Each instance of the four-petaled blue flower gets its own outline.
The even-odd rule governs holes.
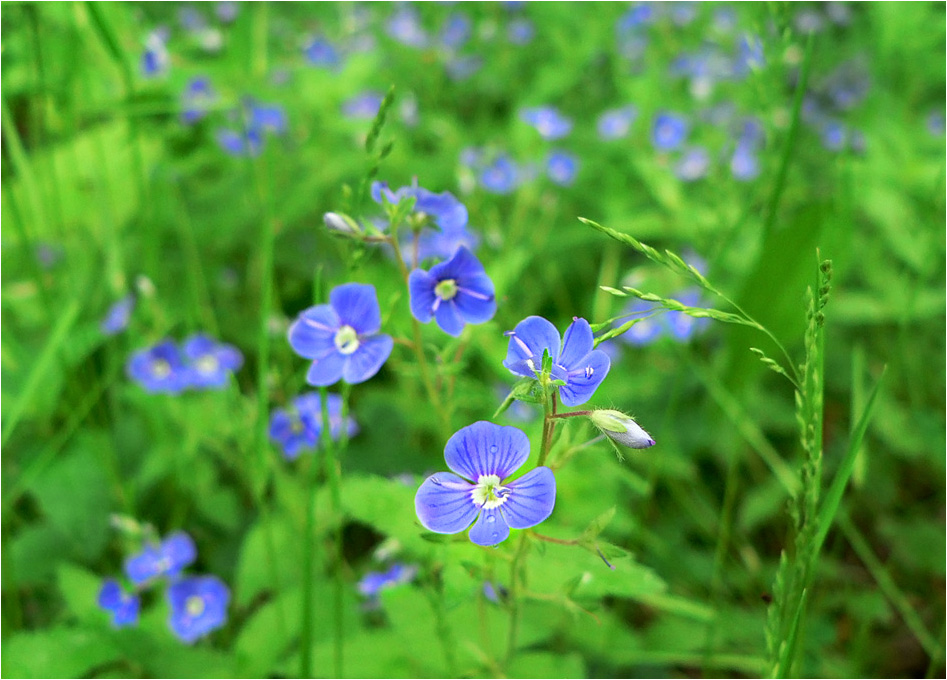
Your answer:
[[[686,149],[675,166],[674,171],[676,176],[683,181],[695,181],[705,176],[710,166],[710,157],[706,149],[700,146],[696,146]]]
[[[382,195],[386,198],[389,203],[396,204],[406,197],[415,197],[414,213],[428,216],[442,230],[451,230],[464,227],[468,220],[468,210],[454,195],[447,191],[435,193],[416,185],[404,186],[393,192],[388,186],[386,182],[375,181],[371,187],[371,194],[374,201],[382,205]]]
[[[510,338],[507,356],[502,364],[516,375],[535,378],[542,369],[543,354],[546,350],[552,361],[551,378],[565,383],[558,388],[563,405],[578,406],[588,401],[606,376],[610,367],[610,360],[605,352],[595,349],[591,327],[585,319],[575,318],[566,331],[560,347],[560,336],[554,325],[543,317],[531,316],[518,323],[514,330],[506,333]]]
[[[142,552],[129,558],[125,564],[125,571],[130,580],[135,584],[140,584],[160,576],[165,576],[173,578],[179,575],[183,568],[194,562],[197,556],[196,546],[190,536],[182,530],[169,536],[158,545],[151,544],[145,546]]]
[[[484,167],[480,174],[479,180],[482,186],[489,192],[503,195],[512,192],[516,187],[520,178],[520,172],[515,162],[505,155],[501,155],[490,164]]]
[[[597,128],[599,137],[605,140],[619,139],[625,137],[628,133],[632,124],[637,116],[637,109],[632,104],[621,108],[606,110],[599,117],[597,123]]]
[[[487,275],[482,264],[466,247],[460,247],[450,260],[433,266],[428,272],[416,268],[409,276],[410,305],[412,314],[419,322],[428,323],[433,317],[443,331],[455,337],[460,335],[466,323],[477,324],[490,320],[496,312],[495,292],[493,282]]]
[[[183,348],[189,374],[188,385],[195,388],[222,388],[227,385],[231,374],[239,369],[243,363],[243,356],[235,347],[215,341],[206,335],[202,334],[196,334],[185,341]]]
[[[389,357],[394,343],[390,336],[379,333],[381,322],[380,310],[374,286],[365,284],[350,283],[335,287],[330,294],[330,303],[314,306],[304,311],[288,330],[289,343],[298,355],[314,361],[307,374],[307,382],[317,386],[327,386],[342,380],[350,384],[361,383],[373,377]]]
[[[324,67],[328,69],[334,69],[341,65],[341,59],[337,50],[325,37],[315,37],[304,49],[304,54],[308,63],[317,67]]]
[[[510,426],[501,426],[485,421],[479,421],[456,432],[449,440],[445,448],[445,461],[453,473],[437,473],[427,478],[418,489],[415,500],[416,513],[424,528],[437,533],[450,534],[461,532],[473,524],[468,536],[473,543],[485,546],[497,545],[508,537],[511,529],[526,529],[537,525],[549,517],[555,505],[556,485],[552,471],[546,467],[537,467],[518,479],[503,484],[529,457],[529,440],[521,430]]]
[[[188,386],[189,372],[184,364],[181,353],[177,345],[172,340],[166,340],[154,346],[133,354],[126,367],[127,375],[140,384],[147,392],[158,393],[164,392],[175,394],[180,392]]]
[[[183,579],[170,585],[167,591],[167,597],[171,607],[169,623],[174,634],[186,643],[191,644],[201,637],[225,624],[230,593],[226,585],[215,576],[202,576]]]
[[[688,131],[688,125],[686,120],[678,115],[667,113],[662,113],[655,118],[652,130],[652,140],[655,147],[659,150],[666,151],[678,148],[684,141]]]
[[[318,446],[322,428],[322,416],[320,395],[316,391],[298,396],[294,401],[291,410],[278,409],[273,412],[269,426],[270,439],[281,446],[286,459],[294,460],[305,449],[314,449]],[[334,441],[340,437],[343,428],[342,415],[342,397],[337,394],[329,394],[327,403],[330,425],[330,435]],[[345,426],[350,437],[358,433],[358,424],[350,417],[346,417]]]
[[[383,98],[383,94],[373,91],[367,91],[346,100],[343,104],[342,109],[343,115],[348,118],[357,120],[372,119],[376,116],[380,108]]]
[[[369,572],[357,583],[357,588],[360,594],[368,598],[376,598],[382,590],[403,584],[411,582],[417,573],[418,569],[416,565],[407,565],[400,563],[395,563],[385,572]]]
[[[544,139],[551,140],[562,138],[571,132],[573,123],[570,119],[560,114],[558,110],[553,107],[541,107],[525,108],[520,111],[520,118],[525,122],[533,126]]]
[[[134,308],[135,300],[133,294],[128,294],[119,300],[110,307],[105,317],[100,324],[100,329],[104,334],[109,336],[117,334],[126,328],[129,322],[131,314]]]
[[[108,579],[103,582],[97,600],[99,607],[111,613],[112,622],[115,627],[133,626],[137,624],[140,606],[140,601],[138,595],[134,593],[126,593],[118,582],[113,579]]]
[[[213,87],[207,78],[198,76],[189,80],[181,96],[181,103],[182,109],[181,118],[182,124],[189,125],[196,123],[204,117],[216,97]]]
[[[565,151],[554,151],[548,157],[546,163],[546,171],[550,180],[556,184],[562,186],[570,186],[574,181],[578,168],[578,162],[575,156]]]

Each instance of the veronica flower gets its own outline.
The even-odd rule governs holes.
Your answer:
[[[304,49],[304,54],[308,63],[314,66],[335,69],[341,64],[341,59],[337,50],[328,40],[323,37],[315,37]]]
[[[627,136],[631,125],[637,117],[637,109],[632,104],[624,107],[605,111],[599,116],[597,123],[597,129],[600,138],[606,140],[618,139]]]
[[[548,157],[546,163],[546,169],[549,179],[556,184],[560,186],[569,186],[573,184],[578,168],[578,161],[574,155],[564,151],[554,151]]]
[[[203,334],[196,334],[185,341],[183,351],[190,374],[189,386],[199,388],[221,388],[226,386],[232,373],[240,369],[243,363],[243,355],[233,346],[217,342]]]
[[[525,45],[529,43],[533,40],[535,33],[535,26],[529,19],[522,17],[517,17],[510,22],[507,29],[507,38],[510,43],[516,45]]]
[[[249,129],[244,133],[240,133],[230,129],[222,129],[217,131],[216,138],[218,143],[225,152],[233,156],[240,156],[255,157],[259,155],[262,149],[263,140],[259,130],[255,129]]]
[[[441,329],[452,336],[459,336],[466,323],[477,324],[490,320],[496,312],[495,292],[493,282],[486,274],[482,264],[467,248],[460,247],[450,260],[433,266],[428,273],[416,268],[409,276],[410,305],[412,314],[419,322],[428,323],[434,318]]]
[[[495,159],[491,164],[484,167],[480,174],[479,180],[484,189],[494,194],[507,194],[513,191],[519,182],[520,174],[519,168],[509,157],[502,155]]]
[[[544,139],[551,140],[562,138],[571,132],[573,124],[571,120],[561,115],[555,107],[541,107],[525,108],[520,110],[520,119],[533,126]]]
[[[945,135],[945,116],[943,112],[934,110],[928,116],[925,124],[930,135],[937,137]]]
[[[473,75],[483,67],[483,59],[478,55],[464,55],[452,58],[445,64],[445,68],[449,77],[455,81],[465,80]]]
[[[680,179],[686,181],[694,181],[705,176],[710,164],[710,158],[706,149],[700,146],[696,146],[686,150],[681,158],[675,166],[675,175]]]
[[[194,562],[198,556],[195,544],[189,535],[181,530],[172,534],[159,544],[149,544],[144,547],[141,552],[128,558],[125,563],[125,572],[129,579],[136,585],[161,576],[173,578],[179,575],[183,568]]]
[[[158,77],[165,74],[169,67],[170,59],[165,42],[165,37],[161,31],[154,31],[147,37],[144,51],[141,58],[141,69],[142,75],[148,78]]]
[[[669,311],[666,316],[667,325],[672,337],[679,341],[687,340],[696,333],[706,327],[711,321],[707,318],[696,318],[679,311]],[[677,300],[689,307],[700,307],[702,303],[699,289],[692,288],[683,291],[677,295]]]
[[[731,159],[730,165],[731,172],[734,178],[740,181],[748,181],[757,177],[760,172],[760,166],[758,158],[752,149],[742,144],[738,144]]]
[[[662,325],[660,317],[649,317],[645,316],[638,319],[621,337],[627,343],[638,346],[643,346],[655,342],[667,329]],[[625,315],[633,315],[646,314],[652,311],[652,305],[647,301],[636,299],[625,310]]]
[[[530,316],[519,323],[514,330],[506,333],[510,338],[507,355],[503,365],[516,375],[533,378],[542,370],[543,354],[547,352],[552,361],[551,379],[566,382],[558,388],[561,399],[566,406],[578,406],[589,400],[608,373],[610,366],[609,358],[603,351],[594,349],[592,329],[586,319],[574,318],[561,342],[559,334],[554,325],[540,316]]]
[[[500,604],[501,600],[505,600],[508,595],[507,589],[502,585],[498,583],[490,581],[484,581],[482,588],[484,597],[495,604]]]
[[[518,428],[479,421],[456,432],[449,440],[445,448],[445,461],[453,473],[437,473],[427,478],[418,489],[415,500],[416,515],[425,528],[436,533],[453,534],[464,530],[473,524],[468,536],[473,543],[485,546],[497,545],[508,537],[511,529],[526,529],[537,525],[549,517],[555,505],[556,485],[552,471],[546,467],[537,467],[519,479],[502,483],[525,463],[529,455],[529,439]]]
[[[681,116],[670,113],[662,113],[655,118],[652,129],[652,142],[657,149],[663,151],[674,150],[681,146],[687,136],[688,128],[687,121]]]
[[[416,185],[402,187],[395,191],[389,189],[387,183],[375,181],[371,187],[371,194],[376,203],[382,204],[382,195],[386,198],[389,203],[397,204],[404,198],[414,196],[415,202],[413,210],[414,214],[430,218],[441,230],[452,230],[466,225],[468,220],[468,212],[466,207],[450,192],[435,193]]]
[[[230,597],[229,589],[221,580],[214,576],[202,576],[184,579],[171,584],[167,590],[167,598],[171,608],[169,624],[174,634],[185,643],[190,644],[212,631],[224,625],[227,618],[227,608]]]
[[[249,112],[249,121],[248,128],[278,134],[284,133],[288,126],[287,116],[284,108],[277,104],[269,104],[257,103],[251,100],[248,104]]]
[[[315,306],[303,311],[289,329],[289,343],[298,355],[314,361],[307,374],[307,382],[317,386],[328,386],[341,379],[350,384],[361,383],[373,377],[389,357],[394,343],[390,336],[378,333],[381,325],[381,317],[375,289],[372,285],[350,283],[335,287],[330,294],[330,303]]]
[[[129,360],[126,366],[126,372],[128,376],[140,384],[146,391],[154,393],[165,392],[175,394],[187,388],[189,375],[183,361],[180,349],[173,341],[167,340],[152,347],[135,353]]]
[[[652,447],[655,443],[654,439],[631,418],[620,411],[608,409],[597,409],[592,411],[589,418],[600,431],[614,441],[631,449],[642,449]]]
[[[439,34],[439,40],[444,47],[451,50],[455,50],[461,48],[469,39],[471,35],[471,20],[467,15],[459,12],[455,12],[449,15]]]
[[[296,397],[292,403],[292,408],[288,410],[278,409],[273,412],[269,426],[269,438],[281,446],[285,457],[290,460],[295,460],[303,449],[315,449],[319,445],[322,429],[323,418],[320,395],[314,391]],[[330,435],[333,440],[340,438],[343,427],[342,414],[342,397],[337,394],[329,394],[327,404],[330,427]],[[349,437],[358,433],[358,424],[350,417],[346,417],[344,426]]]
[[[374,119],[380,108],[384,95],[374,91],[367,91],[350,98],[343,103],[342,108],[343,115],[350,119],[361,120],[369,120]]]
[[[821,127],[820,135],[823,147],[830,151],[836,152],[844,150],[848,135],[847,129],[844,124],[834,120],[827,120]]]
[[[206,115],[207,110],[216,97],[215,93],[208,79],[204,77],[194,77],[189,80],[181,97],[181,104],[182,108],[181,119],[182,123],[188,125],[196,123]]]
[[[238,13],[239,7],[239,3],[232,0],[221,0],[215,4],[215,13],[218,19],[224,23],[230,23],[234,21]]]
[[[105,317],[100,324],[100,329],[104,334],[109,336],[114,335],[124,330],[128,325],[133,308],[134,310],[135,299],[132,294],[128,294],[120,299],[110,307]]]
[[[118,628],[137,624],[140,606],[140,601],[137,595],[133,593],[126,593],[118,582],[112,579],[107,579],[103,583],[98,595],[97,602],[99,607],[111,613],[112,625]]]
[[[369,572],[358,582],[357,587],[359,593],[368,598],[377,598],[381,591],[399,585],[411,582],[416,576],[418,569],[416,565],[407,565],[395,562],[386,572]]]
[[[418,262],[414,261],[413,248],[408,248],[403,244],[406,260],[412,266],[418,266],[421,262],[433,258],[441,260],[449,259],[461,246],[473,252],[479,245],[479,236],[464,226],[452,226],[446,229],[424,229],[421,233],[418,240]]]
[[[429,37],[421,25],[417,11],[410,7],[403,7],[394,13],[388,21],[386,27],[387,32],[391,37],[405,45],[418,48],[426,47],[429,42]]]

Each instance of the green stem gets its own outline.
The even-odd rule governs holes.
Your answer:
[[[326,476],[329,484],[334,523],[334,540],[335,562],[333,566],[334,587],[333,594],[333,616],[334,648],[333,659],[334,675],[337,679],[343,677],[343,597],[342,567],[343,563],[341,491],[340,486],[341,476],[336,447],[331,435],[331,424],[328,407],[328,391],[324,386],[319,389],[320,394],[322,425],[321,439],[325,457]],[[343,432],[345,428],[343,420]]]
[[[528,546],[527,533],[521,532],[518,545],[511,565],[510,576],[510,615],[505,664],[508,670],[515,655],[517,642],[520,607],[520,579],[521,563]]]
[[[301,639],[300,662],[300,676],[304,678],[312,678],[313,621],[314,609],[313,590],[316,543],[315,537],[316,527],[315,517],[316,507],[316,485],[318,474],[317,458],[313,456],[309,462],[306,483],[305,526],[303,540],[303,588],[301,608]]]

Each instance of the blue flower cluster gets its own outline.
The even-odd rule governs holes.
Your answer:
[[[358,592],[374,605],[382,591],[400,585],[412,582],[416,576],[418,571],[417,565],[394,562],[386,571],[373,571],[366,573],[357,585]]]
[[[183,576],[182,571],[197,559],[197,548],[188,533],[178,531],[159,542],[147,543],[141,551],[126,560],[124,571],[132,589],[126,591],[116,579],[105,579],[98,594],[98,605],[110,614],[114,627],[133,626],[137,624],[140,610],[140,592],[159,583],[166,584],[165,594],[171,609],[169,625],[173,633],[184,642],[190,644],[226,623],[230,592],[226,585],[215,576]]]
[[[216,341],[204,334],[195,334],[184,341],[181,347],[171,340],[166,340],[132,355],[126,365],[126,374],[149,392],[177,394],[187,389],[221,389],[227,385],[231,375],[243,365],[243,356],[235,347]]]
[[[313,450],[318,447],[323,427],[323,417],[320,395],[314,391],[295,397],[290,409],[276,409],[271,416],[269,426],[269,436],[272,441],[280,446],[285,457],[290,460],[295,460],[303,450]],[[342,418],[342,397],[337,394],[328,394],[327,406],[329,417],[330,435],[333,440],[338,440],[344,429],[349,437],[356,435],[359,429],[357,423],[350,417]]]

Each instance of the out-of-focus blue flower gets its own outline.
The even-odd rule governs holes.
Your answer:
[[[470,77],[482,68],[483,64],[483,59],[478,55],[463,55],[454,57],[448,60],[445,65],[448,76],[455,81],[461,81]]]
[[[38,243],[35,247],[35,256],[37,261],[42,269],[48,270],[55,266],[63,257],[63,249],[59,246],[46,243]]]
[[[465,206],[451,193],[447,191],[435,193],[416,185],[405,186],[393,191],[388,186],[386,182],[375,181],[371,187],[371,196],[376,203],[381,204],[383,195],[389,203],[398,204],[404,197],[415,197],[414,212],[428,217],[442,230],[466,226],[468,218],[468,212]]]
[[[137,625],[140,606],[139,597],[133,593],[126,593],[118,582],[113,579],[107,579],[103,583],[98,595],[97,602],[99,607],[111,613],[112,625],[118,628]]]
[[[431,259],[445,260],[451,257],[459,248],[464,247],[472,252],[476,250],[479,243],[479,236],[465,226],[450,226],[446,229],[437,229],[427,228],[422,231],[418,239],[418,256],[416,262],[414,257],[413,248],[409,247],[411,235],[407,235],[403,246],[406,261],[413,267],[419,266],[421,262]]]
[[[187,83],[181,97],[181,121],[186,125],[194,124],[204,117],[216,98],[214,90],[206,77],[192,77]]]
[[[315,38],[306,45],[304,49],[304,55],[308,63],[314,66],[330,69],[337,69],[341,64],[341,58],[336,48],[325,38],[320,36]]]
[[[289,329],[288,337],[290,345],[297,354],[313,361],[307,375],[307,382],[317,386],[327,386],[342,380],[350,384],[361,383],[373,377],[389,357],[393,347],[392,336],[380,334],[381,317],[375,289],[372,285],[350,283],[335,287],[330,294],[330,303],[312,307],[302,312]]]
[[[235,156],[257,157],[262,150],[263,139],[259,130],[254,128],[242,133],[229,129],[223,128],[217,131],[216,138],[218,143],[223,150],[230,155]]]
[[[374,91],[366,91],[345,101],[342,106],[342,113],[348,118],[358,120],[368,120],[372,119],[377,115],[384,97],[381,93]]]
[[[578,169],[578,160],[574,155],[564,151],[554,151],[548,157],[546,163],[546,169],[547,175],[551,181],[560,186],[571,186],[574,182]]]
[[[708,318],[697,318],[687,315],[682,312],[671,311],[665,316],[671,336],[678,341],[685,341],[708,325],[710,321]],[[677,296],[678,300],[687,306],[696,307],[702,305],[699,289],[687,289]]]
[[[161,576],[166,576],[173,579],[179,575],[183,568],[194,562],[197,556],[197,549],[191,537],[183,531],[178,531],[165,538],[160,544],[147,544],[141,552],[128,558],[125,563],[125,572],[129,579],[137,585]]]
[[[239,7],[239,3],[232,0],[223,0],[216,3],[215,8],[215,13],[218,19],[224,23],[230,23],[234,21],[238,13]]]
[[[658,307],[658,316],[643,316],[656,311],[652,304],[643,300],[634,300],[625,311],[626,315],[631,316],[641,315],[640,320],[621,336],[625,342],[638,346],[650,344],[663,336],[668,335],[678,341],[685,341],[708,325],[709,319],[698,319],[677,311],[661,312]],[[698,289],[687,289],[674,297],[687,306],[696,307],[702,304]]]
[[[738,144],[730,160],[730,169],[734,178],[740,181],[748,181],[756,178],[760,173],[760,165],[759,160],[754,150],[748,145],[742,144]]]
[[[461,48],[470,38],[472,31],[472,23],[469,17],[465,14],[461,12],[453,12],[448,17],[441,29],[439,36],[440,43],[446,48],[450,50],[456,50]]]
[[[507,155],[501,155],[481,170],[479,178],[480,183],[488,192],[502,195],[511,193],[516,187],[520,178],[520,171],[516,164]]]
[[[416,565],[408,565],[400,563],[394,563],[385,572],[369,572],[358,582],[357,587],[360,594],[368,598],[377,598],[382,590],[411,582],[416,576],[418,569]]]
[[[694,146],[685,150],[682,156],[675,165],[674,171],[676,176],[683,181],[695,181],[705,176],[708,170],[710,163],[710,158],[709,154],[705,148],[700,146]]]
[[[200,12],[190,5],[185,5],[178,10],[178,19],[181,25],[186,31],[195,32],[202,30],[207,26],[206,18]]]
[[[571,132],[573,124],[571,120],[559,113],[556,108],[549,106],[524,108],[520,110],[520,119],[534,127],[544,139],[551,140],[559,139],[566,136]]]
[[[538,467],[513,482],[502,483],[525,463],[529,455],[529,439],[518,428],[479,421],[456,432],[446,444],[445,459],[453,473],[437,473],[427,478],[418,489],[415,500],[416,514],[425,528],[436,533],[449,534],[461,532],[473,524],[468,536],[473,543],[485,546],[497,545],[508,538],[511,528],[526,529],[537,525],[549,517],[555,506],[556,484],[552,471],[546,467]]]
[[[746,34],[740,38],[734,70],[736,74],[741,76],[745,75],[752,70],[762,68],[765,64],[765,55],[762,41],[760,37],[752,34]]]
[[[226,386],[232,373],[236,372],[243,365],[243,355],[233,346],[217,342],[205,334],[196,334],[185,341],[183,351],[190,374],[189,381],[189,386],[196,388],[222,388]]]
[[[804,34],[821,32],[825,24],[823,16],[819,12],[814,9],[808,7],[797,14],[794,21],[794,25],[799,32]]]
[[[428,323],[434,318],[442,330],[452,336],[459,336],[467,323],[478,324],[486,322],[494,316],[496,309],[494,285],[477,258],[466,248],[460,247],[450,260],[433,266],[429,272],[419,269],[412,271],[409,277],[410,305],[412,315],[420,322]]]
[[[278,409],[273,412],[269,426],[269,436],[272,441],[280,445],[286,458],[290,460],[295,460],[304,449],[317,449],[321,437],[323,418],[320,395],[314,391],[296,397],[292,403],[292,408],[288,410]],[[343,431],[342,408],[342,397],[337,394],[328,394],[327,409],[329,415],[330,435],[333,440],[338,440]],[[356,435],[359,429],[354,419],[349,415],[345,420],[345,429],[349,437]]]
[[[514,400],[503,414],[511,421],[519,423],[526,423],[535,421],[541,412],[541,409],[537,408],[532,404],[519,400]],[[496,386],[495,391],[497,398],[501,403],[507,398],[509,391],[509,386],[501,383]]]
[[[500,604],[501,600],[505,600],[508,595],[507,589],[502,585],[498,583],[490,581],[484,581],[482,589],[484,597],[495,604]]]
[[[249,125],[250,129],[258,130],[280,134],[284,133],[288,127],[287,115],[283,106],[276,104],[268,104],[258,103],[252,100],[248,103],[249,117]]]
[[[843,123],[833,120],[827,120],[821,127],[820,134],[823,147],[828,150],[834,152],[842,151],[845,148],[848,137],[848,131]]]
[[[822,5],[829,19],[834,23],[840,26],[845,26],[849,24],[851,20],[851,11],[847,2],[835,1],[828,1]]]
[[[604,111],[599,117],[597,123],[598,134],[601,139],[608,140],[624,138],[628,133],[632,124],[637,117],[638,113],[637,108],[631,104],[623,107]]]
[[[926,122],[926,126],[929,133],[933,136],[944,136],[945,132],[945,115],[943,111],[938,111],[934,110],[928,116]]]
[[[650,344],[663,334],[666,330],[662,324],[660,317],[641,317],[633,326],[620,337],[627,343],[638,346]],[[643,300],[638,299],[633,301],[625,311],[626,315],[632,316],[651,312],[653,308],[651,304]]]
[[[424,48],[429,44],[430,40],[428,35],[422,26],[417,12],[413,7],[404,6],[397,10],[389,19],[386,25],[386,31],[391,37],[405,45],[417,48]]]
[[[737,20],[736,12],[732,7],[724,5],[716,7],[713,14],[713,27],[715,31],[725,35],[729,34],[736,28]]]
[[[649,24],[654,20],[654,7],[652,3],[648,2],[637,2],[619,18],[615,29],[620,33],[627,32]]]
[[[606,340],[598,344],[597,349],[603,351],[608,357],[611,365],[620,361],[622,354],[622,349],[618,342],[613,340]]]
[[[149,78],[154,78],[166,74],[170,64],[170,58],[167,49],[165,39],[159,31],[153,31],[146,40],[145,49],[141,58],[141,72],[144,77]]]
[[[124,330],[128,325],[135,303],[135,297],[131,294],[127,294],[110,307],[105,317],[100,324],[100,328],[103,333],[108,336],[114,335]]]
[[[558,332],[551,322],[539,316],[531,316],[518,323],[514,330],[506,333],[510,338],[507,355],[503,365],[516,375],[533,378],[541,371],[543,354],[547,350],[552,362],[551,379],[566,382],[558,388],[562,403],[568,406],[577,406],[587,402],[607,375],[610,365],[609,357],[602,351],[595,349],[592,331],[587,319],[575,318],[568,328],[562,341]]]
[[[535,27],[532,21],[524,17],[517,17],[510,22],[507,28],[507,38],[510,43],[516,45],[525,45],[530,43],[533,39],[535,35]]]
[[[180,351],[177,345],[172,340],[166,340],[154,346],[133,354],[126,366],[126,372],[129,377],[137,382],[148,392],[157,393],[165,392],[175,394],[185,389],[188,385],[189,376]]]
[[[685,26],[689,24],[696,18],[699,6],[696,2],[677,1],[670,3],[670,15],[673,22],[679,26]]]
[[[661,113],[655,117],[652,129],[652,142],[659,151],[667,151],[679,148],[684,142],[688,132],[688,123],[683,117],[672,113]]]
[[[214,630],[223,626],[227,619],[227,609],[230,597],[229,589],[221,580],[214,576],[199,576],[186,578],[171,584],[167,590],[167,598],[171,608],[169,623],[172,632],[185,643],[190,644]]]

